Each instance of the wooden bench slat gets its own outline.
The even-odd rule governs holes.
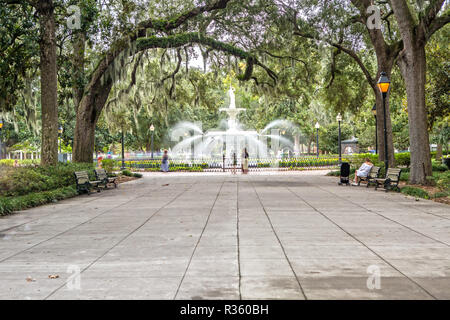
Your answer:
[[[375,190],[381,185],[383,184],[385,188],[386,192],[393,187],[397,187],[400,181],[400,177],[402,169],[398,168],[388,168],[385,178],[377,178],[372,180],[376,183]],[[388,184],[386,182],[389,180]]]
[[[104,186],[104,188],[107,188],[108,183],[114,183],[115,187],[117,187],[117,183],[116,182],[117,178],[115,177],[108,177],[106,170],[102,168],[97,168],[96,170],[95,168],[95,173],[98,180],[100,180],[100,184]]]
[[[89,179],[89,175],[87,171],[77,171],[79,172],[74,172],[74,173],[76,180],[77,192],[83,191],[87,191],[89,195],[90,191],[91,186],[92,187],[96,188],[99,193],[100,189],[98,187],[99,183],[101,183],[101,181],[90,181]]]

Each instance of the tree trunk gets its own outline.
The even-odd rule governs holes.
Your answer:
[[[443,145],[440,143],[437,144],[436,160],[440,161],[442,160],[443,152]]]
[[[42,120],[41,165],[56,165],[58,160],[58,120],[57,97],[57,73],[56,52],[55,29],[55,24],[53,0],[40,0],[37,5],[37,11],[39,15],[41,40],[40,41],[40,71]]]
[[[277,79],[275,73],[255,58],[248,53],[242,50],[238,50],[230,45],[226,46],[222,42],[194,33],[174,35],[169,38],[159,37],[155,40],[154,37],[138,39],[136,47],[128,45],[129,40],[135,40],[140,36],[145,37],[141,30],[126,41],[118,42],[116,47],[105,54],[104,58],[100,61],[92,75],[88,84],[84,89],[84,93],[77,110],[77,122],[74,135],[73,162],[91,162],[93,154],[94,138],[95,125],[109,95],[115,74],[124,68],[124,62],[129,56],[145,50],[164,47],[179,47],[185,44],[192,43],[204,44],[215,50],[227,52],[237,57],[249,60],[249,56],[252,63],[247,65],[246,73],[248,76],[253,69],[253,65],[257,65],[263,68],[273,79]],[[230,0],[221,0],[212,7],[218,6],[221,4],[225,4]],[[206,6],[207,10],[210,10],[210,6]]]
[[[84,86],[84,65],[85,47],[86,35],[82,32],[78,32],[74,34],[73,47],[73,99],[75,107],[76,112],[83,96]]]
[[[73,153],[73,162],[79,162],[90,163],[93,161],[94,141],[96,124],[107,99],[112,86],[112,79],[106,79],[104,85],[97,84],[97,85],[93,87],[91,91],[83,97],[78,108],[75,130],[75,135]]]
[[[427,111],[425,101],[426,62],[425,50],[424,46],[417,42],[408,44],[409,49],[402,54],[398,62],[406,85],[408,108],[409,133],[410,139],[411,163],[410,182],[413,184],[428,184],[427,176],[432,176],[431,156],[430,151],[427,118]]]
[[[300,153],[300,137],[297,133],[294,137],[294,153],[298,156]]]

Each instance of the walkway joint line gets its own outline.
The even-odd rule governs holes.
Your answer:
[[[190,187],[184,190],[173,198],[173,199],[168,202],[157,210],[148,218],[140,225],[124,237],[111,247],[89,264],[82,270],[80,271],[80,275],[88,269],[112,250],[141,228],[156,215],[164,208],[173,202],[177,199],[184,193],[190,189],[194,183],[190,185]],[[47,300],[49,298],[58,291],[65,286],[70,279],[66,280],[61,286],[57,288],[44,298],[43,300]],[[142,197],[146,195],[147,194],[145,194],[132,199],[135,200]],[[127,202],[127,203],[131,201],[131,200]],[[161,186],[160,189],[162,188]]]
[[[206,220],[205,224],[197,241],[186,268],[179,284],[175,294],[173,298],[173,300],[175,300],[178,294],[185,277],[190,266],[194,255],[200,242],[206,228],[208,224],[210,217],[211,216],[216,203],[225,182],[225,180],[223,180],[221,185],[216,196]]]
[[[422,236],[442,244],[448,247],[450,247],[450,245],[440,240],[431,237],[419,231],[413,229],[397,221],[392,219],[372,210],[357,203],[356,203],[350,199],[344,198],[338,195],[337,194],[327,190],[320,187],[317,187],[317,188],[329,193],[339,198],[347,201],[367,211],[377,215],[385,219],[400,225],[405,228]]]
[[[297,274],[294,269],[288,257],[284,247],[281,240],[278,235],[267,212],[257,191],[251,179],[248,180],[253,188],[256,195],[259,201],[267,219],[276,238],[282,250],[286,260],[289,266],[295,277],[300,289],[303,296],[304,296],[305,300],[309,300],[308,299],[302,286]]]
[[[337,223],[305,200],[295,192],[293,191],[288,187],[286,187],[289,191],[309,206],[314,210],[321,215],[340,229],[356,241],[363,245],[365,247],[370,251],[377,256],[384,262],[390,266],[395,270],[401,274],[406,278],[416,285],[431,297],[436,300],[437,300],[437,298],[415,281],[402,272],[392,264],[371,248],[363,242],[347,231]]]

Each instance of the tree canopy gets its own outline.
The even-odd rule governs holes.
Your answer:
[[[10,148],[19,142],[42,149],[44,164],[54,164],[57,144],[57,125],[63,125],[62,141],[67,150],[73,151],[75,161],[90,162],[93,152],[112,149],[124,127],[127,149],[149,150],[149,124],[155,124],[155,143],[158,148],[168,146],[167,134],[170,127],[181,120],[200,121],[206,129],[216,127],[221,116],[217,110],[225,104],[227,86],[231,84],[237,89],[238,104],[248,110],[239,117],[244,126],[261,129],[273,120],[286,119],[298,125],[305,143],[310,146],[314,141],[314,124],[319,121],[323,152],[336,152],[336,113],[344,114],[344,132],[346,137],[358,137],[362,149],[375,148],[375,134],[382,145],[382,124],[375,133],[372,108],[375,103],[379,118],[383,112],[381,95],[376,85],[380,72],[386,71],[393,82],[386,113],[390,162],[394,162],[393,151],[410,149],[418,167],[413,166],[412,180],[424,184],[427,172],[419,171],[420,162],[428,168],[430,159],[422,155],[428,151],[410,140],[416,137],[447,146],[449,137],[442,134],[448,128],[448,39],[449,3],[445,1],[294,0],[287,1],[275,0],[138,1],[134,0],[1,0],[0,15],[0,111],[5,121],[3,139]],[[425,67],[413,72],[422,74],[412,83],[409,59],[422,63]],[[421,41],[421,45],[411,45],[411,34]]]

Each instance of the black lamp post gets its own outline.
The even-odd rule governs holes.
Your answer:
[[[336,119],[338,122],[338,143],[339,161],[339,166],[342,162],[341,147],[341,125],[342,117],[340,113],[338,113],[337,117],[336,115]]]
[[[377,84],[382,94],[383,100],[383,109],[384,137],[384,155],[385,169],[387,173],[388,167],[388,145],[387,138],[386,117],[386,99],[390,86],[390,81],[385,72],[381,72],[380,77]]]
[[[315,126],[317,134],[316,135],[316,142],[317,140],[316,144],[317,154],[317,158],[319,158],[319,131],[320,125],[317,121],[315,125]]]
[[[4,120],[0,119],[0,159],[2,159],[3,151],[2,140],[1,142],[2,134],[3,121]]]
[[[153,148],[154,144],[154,132],[155,128],[153,124],[152,123],[150,127],[151,135],[151,158],[153,161],[154,155],[154,146]]]
[[[63,127],[60,125],[58,129],[59,143],[59,153],[61,153],[61,140],[63,131]]]
[[[376,143],[375,148],[376,146],[375,150],[376,152],[374,153],[378,154],[378,144],[377,127],[378,127],[377,122],[377,114],[376,105],[375,103],[372,109],[372,112],[374,116],[375,120],[375,141]]]
[[[122,151],[121,149],[122,157],[122,161],[121,170],[125,170],[126,168],[125,169],[124,154],[124,132],[122,127],[121,136],[121,143]]]

